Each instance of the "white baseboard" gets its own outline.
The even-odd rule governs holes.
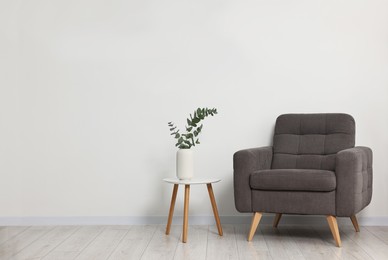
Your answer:
[[[0,226],[12,226],[21,225],[19,226],[32,225],[136,225],[159,224],[166,224],[167,220],[167,216],[89,216],[85,217],[0,217]],[[326,219],[324,216],[288,215],[284,215],[281,220],[282,225],[319,225],[326,224]],[[388,217],[360,217],[358,218],[360,226],[388,226]],[[243,214],[240,216],[221,216],[221,224],[249,224],[251,220],[251,214]],[[215,223],[213,216],[189,216],[189,224],[194,225],[210,225]],[[263,217],[260,224],[271,224],[273,220],[273,214],[263,215]],[[347,218],[338,218],[339,225],[350,225],[351,221]],[[182,216],[176,216],[173,220],[173,224],[182,224]]]

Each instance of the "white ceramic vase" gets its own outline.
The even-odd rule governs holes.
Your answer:
[[[194,166],[193,151],[190,149],[180,149],[177,151],[176,160],[176,174],[178,179],[183,180],[190,180],[193,176],[194,170]]]

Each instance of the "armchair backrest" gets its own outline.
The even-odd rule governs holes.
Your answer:
[[[276,121],[273,143],[274,152],[272,163],[272,169],[310,169],[335,170],[335,154],[342,150],[355,147],[355,122],[352,116],[345,114],[285,114],[279,116]]]

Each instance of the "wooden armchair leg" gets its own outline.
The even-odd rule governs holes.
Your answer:
[[[350,218],[354,227],[356,231],[356,232],[360,232],[360,231],[357,219],[355,215],[351,216]]]
[[[277,227],[282,216],[282,214],[280,213],[276,213],[276,215],[273,223],[273,227],[276,228],[277,228]]]
[[[341,247],[341,241],[338,226],[337,221],[335,216],[329,216],[331,215],[327,216],[327,220],[332,234],[335,240],[337,246],[340,247]]]
[[[255,233],[262,216],[262,214],[258,212],[255,212],[253,216],[251,225],[248,236],[248,241],[251,241]]]

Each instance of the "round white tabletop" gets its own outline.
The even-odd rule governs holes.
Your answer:
[[[216,183],[221,181],[221,179],[212,178],[204,179],[199,179],[194,178],[189,180],[181,180],[177,178],[164,178],[163,181],[174,184],[189,185],[199,184],[203,184]]]

